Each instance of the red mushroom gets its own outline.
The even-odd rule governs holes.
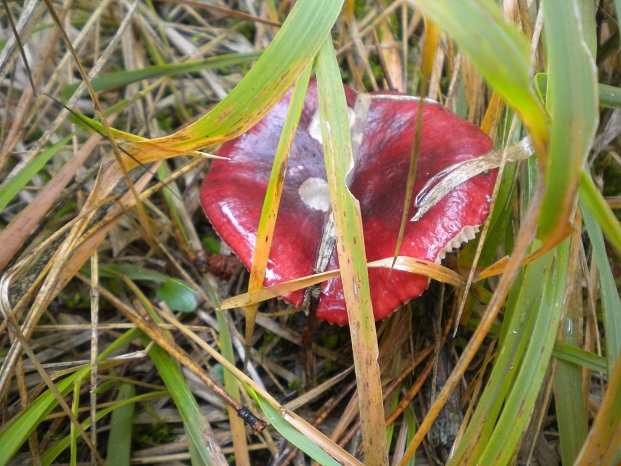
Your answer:
[[[373,94],[350,190],[359,201],[364,229],[367,260],[371,261],[393,257],[401,219],[418,104],[417,99],[394,93],[380,92]],[[290,92],[255,126],[245,134],[224,144],[218,154],[231,160],[214,160],[201,189],[202,204],[215,229],[249,269],[251,264],[260,216],[273,161],[291,96]],[[291,151],[265,279],[266,286],[312,274],[316,260],[329,201],[322,148],[318,127],[318,103],[316,82],[311,81],[299,125]],[[476,176],[456,187],[416,222],[408,222],[399,254],[439,263],[447,253],[474,237],[487,215],[496,175],[496,170]],[[474,125],[458,117],[439,104],[424,102],[420,149],[414,190],[417,194],[432,176],[453,164],[479,156],[492,149],[492,141]],[[428,286],[429,278],[405,272],[369,269],[369,280],[375,318],[380,321],[403,304],[420,295]],[[316,315],[321,319],[344,325],[348,320],[340,277],[323,282]],[[296,306],[302,305],[304,291],[298,291],[282,297]],[[345,85],[348,106],[353,109],[357,94]],[[337,254],[334,250],[326,270],[338,268]]]

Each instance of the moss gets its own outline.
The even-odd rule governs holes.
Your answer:
[[[172,425],[161,419],[159,419],[150,424],[145,424],[135,425],[133,431],[133,437],[136,443],[136,448],[144,448],[161,444],[169,443],[174,440],[174,436],[172,433]]]

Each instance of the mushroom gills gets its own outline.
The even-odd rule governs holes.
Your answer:
[[[439,253],[435,261],[438,265],[445,258],[446,254],[451,252],[456,249],[457,249],[463,244],[474,239],[479,231],[479,226],[465,226],[456,236],[449,241]]]

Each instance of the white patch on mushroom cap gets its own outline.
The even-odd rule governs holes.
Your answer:
[[[438,265],[445,258],[446,254],[460,247],[462,244],[474,239],[479,230],[479,226],[465,226],[456,236],[449,241],[439,253],[435,261]]]
[[[307,206],[315,210],[320,210],[327,213],[330,203],[329,188],[326,180],[316,177],[308,177],[301,185],[299,189],[299,193],[302,200]]]
[[[312,137],[320,143],[322,143],[322,138],[320,122],[320,112],[318,108],[317,111],[314,113],[308,128],[308,132],[310,135]],[[347,107],[350,130],[353,127],[355,119],[355,114],[353,108]],[[330,127],[328,123],[328,131],[330,135]]]

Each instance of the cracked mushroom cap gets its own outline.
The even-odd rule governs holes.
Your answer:
[[[418,100],[396,93],[381,92],[373,94],[350,190],[360,203],[367,259],[371,261],[393,257],[400,224],[417,114]],[[290,91],[264,118],[245,134],[224,144],[218,154],[231,160],[214,160],[201,188],[201,199],[205,212],[217,232],[249,269],[251,264],[261,212],[274,158],[291,96]],[[312,80],[309,86],[299,125],[291,151],[264,284],[268,286],[284,281],[311,275],[316,261],[329,199],[319,127],[319,112],[316,82]],[[416,222],[408,222],[399,254],[439,263],[447,253],[474,237],[487,216],[496,174],[496,170],[476,176],[456,187]],[[424,102],[423,122],[414,193],[418,193],[429,179],[450,165],[482,155],[493,148],[491,141],[479,128],[455,115],[439,104]],[[390,276],[388,269],[369,269],[369,281],[375,319],[380,321],[403,304],[419,296],[429,285],[428,277],[395,270]],[[323,282],[316,317],[342,325],[349,323],[340,277]],[[296,307],[302,304],[305,291],[301,290],[282,297]],[[348,106],[353,110],[357,94],[345,85]],[[327,270],[339,268],[336,249],[330,259]]]

